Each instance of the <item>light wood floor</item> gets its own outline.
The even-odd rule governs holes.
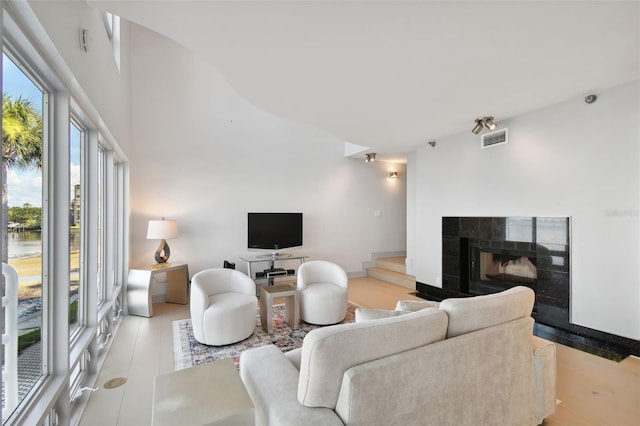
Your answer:
[[[152,405],[154,376],[170,372],[174,369],[172,334],[172,321],[189,317],[188,305],[181,305],[160,303],[153,306],[154,314],[152,318],[129,316],[125,317],[114,340],[96,384],[100,389],[92,395],[81,421],[81,425],[128,425],[135,426],[150,425]],[[558,382],[557,397],[561,401],[556,414],[545,421],[546,426],[631,426],[640,424],[640,359],[630,357],[619,363],[602,358],[561,345],[557,345],[557,376]],[[408,294],[409,289],[368,278],[352,278],[350,282],[349,297],[352,302],[360,306],[372,308],[393,309],[398,299],[419,299]],[[127,377],[126,385],[111,389],[103,389],[105,381],[116,377]]]

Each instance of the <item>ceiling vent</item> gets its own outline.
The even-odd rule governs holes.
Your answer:
[[[508,143],[508,129],[502,129],[500,130],[489,133],[483,134],[481,137],[481,148],[483,149],[500,145]]]

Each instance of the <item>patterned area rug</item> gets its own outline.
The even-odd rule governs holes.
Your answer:
[[[300,321],[300,329],[292,330],[284,320],[284,305],[275,305],[273,309],[274,315],[274,325],[272,334],[268,334],[262,329],[260,322],[259,309],[256,316],[256,328],[254,334],[248,338],[235,344],[223,346],[210,346],[199,343],[194,338],[190,319],[177,320],[173,322],[173,332],[175,363],[175,371],[225,358],[233,358],[237,369],[238,367],[240,353],[247,349],[272,344],[278,346],[284,352],[301,347],[304,336],[310,331],[319,327]],[[349,301],[346,318],[342,323],[354,322],[356,306]]]

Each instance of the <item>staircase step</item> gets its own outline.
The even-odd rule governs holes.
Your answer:
[[[402,256],[396,257],[385,257],[376,259],[376,266],[380,268],[384,268],[393,271],[405,274],[406,272],[406,264],[405,266],[406,257]]]
[[[367,269],[367,276],[395,284],[404,287],[415,290],[416,286],[414,277],[403,273],[388,269],[379,267],[371,267]]]

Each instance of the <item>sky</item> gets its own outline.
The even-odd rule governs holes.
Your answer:
[[[27,203],[35,207],[42,207],[42,171],[27,169],[10,169],[7,180],[8,188],[8,202],[10,207],[17,206],[22,206]],[[35,108],[41,112],[43,99],[42,93],[31,81],[7,56],[3,54],[2,84],[3,92],[15,99],[20,96],[31,101]],[[80,148],[81,132],[72,124],[70,130],[70,136],[71,150],[70,154],[71,166],[70,174],[71,184],[71,194],[73,195],[73,185],[80,182]]]

